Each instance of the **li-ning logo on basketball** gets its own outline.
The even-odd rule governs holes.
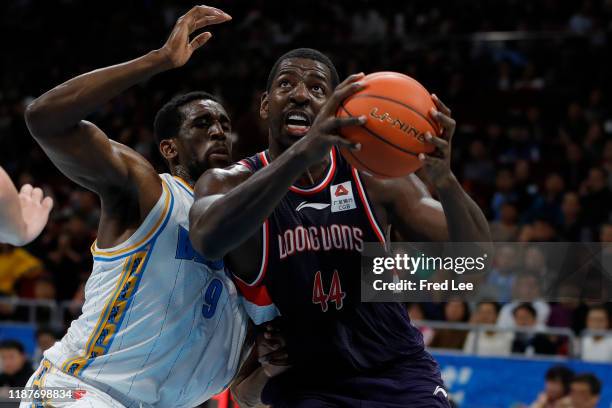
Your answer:
[[[370,116],[384,123],[387,123],[391,125],[391,127],[395,127],[405,133],[414,137],[423,143],[425,142],[425,137],[424,133],[413,127],[408,123],[392,116],[387,112],[380,114],[378,113],[379,109],[378,107],[374,107],[370,113]]]

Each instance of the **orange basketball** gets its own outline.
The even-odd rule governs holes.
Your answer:
[[[338,110],[337,117],[344,117],[365,115],[368,119],[365,125],[342,128],[341,134],[346,138],[361,145],[361,150],[357,151],[341,148],[342,155],[355,167],[378,177],[389,178],[404,176],[419,169],[423,163],[418,159],[418,153],[431,153],[435,146],[425,141],[425,134],[428,130],[433,135],[438,135],[438,126],[429,113],[431,108],[435,106],[430,93],[416,80],[406,75],[394,72],[378,72],[366,76],[362,81],[367,85],[365,89],[346,99]]]

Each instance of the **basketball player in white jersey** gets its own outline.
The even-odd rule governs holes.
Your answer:
[[[53,201],[51,197],[44,197],[43,191],[39,188],[34,188],[29,184],[25,184],[18,193],[15,186],[6,172],[0,166],[0,243],[7,243],[16,246],[20,246],[25,245],[34,240],[42,231],[48,220],[49,214],[53,206]]]
[[[31,133],[57,167],[74,182],[97,193],[101,200],[102,208],[97,240],[92,247],[94,262],[93,271],[85,287],[85,301],[81,316],[73,322],[64,337],[45,353],[43,361],[28,383],[33,388],[67,387],[80,389],[71,403],[52,402],[53,407],[194,407],[229,386],[239,367],[248,323],[232,281],[228,278],[222,262],[212,262],[202,258],[192,248],[188,235],[188,213],[193,201],[192,184],[206,168],[225,166],[230,163],[229,118],[223,106],[207,93],[192,93],[173,100],[161,109],[155,120],[155,130],[161,153],[169,165],[171,174],[157,174],[151,164],[130,148],[112,140],[99,128],[84,119],[109,100],[131,86],[158,73],[184,65],[195,50],[205,44],[211,36],[208,31],[189,39],[191,33],[208,25],[222,23],[231,19],[229,15],[213,7],[197,6],[179,19],[164,46],[137,59],[80,75],[47,92],[28,106],[25,117]],[[22,402],[21,408],[42,406],[45,401]]]

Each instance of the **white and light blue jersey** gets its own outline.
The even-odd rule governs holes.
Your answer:
[[[235,288],[221,261],[209,262],[195,252],[188,238],[188,214],[193,201],[193,192],[187,183],[168,174],[161,174],[163,193],[140,227],[128,240],[113,248],[101,249],[94,243],[92,250],[94,261],[93,271],[85,286],[85,300],[81,316],[71,324],[66,335],[44,354],[49,361],[64,372],[92,384],[127,406],[190,407],[200,404],[228,386],[238,370],[247,327],[247,319]]]

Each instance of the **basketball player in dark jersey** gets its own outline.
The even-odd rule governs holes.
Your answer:
[[[190,214],[190,236],[195,248],[210,259],[226,258],[247,301],[251,317],[258,323],[282,316],[292,368],[268,382],[262,394],[262,401],[277,407],[449,407],[437,364],[424,348],[421,334],[411,323],[400,303],[360,303],[360,253],[364,242],[386,242],[386,228],[392,228],[391,235],[401,240],[466,241],[481,242],[490,240],[487,221],[482,212],[463,190],[450,170],[450,145],[455,126],[449,110],[434,96],[437,110],[430,113],[444,131],[439,135],[427,135],[427,139],[438,148],[433,155],[420,155],[425,170],[440,198],[440,202],[434,201],[416,175],[388,180],[378,179],[353,169],[337,151],[337,146],[359,149],[337,134],[338,128],[365,124],[366,117],[337,119],[334,114],[342,100],[364,88],[361,74],[353,75],[340,84],[335,67],[327,57],[315,50],[299,49],[283,55],[272,68],[259,111],[269,130],[269,149],[227,168],[207,171],[196,183],[196,200]]]

